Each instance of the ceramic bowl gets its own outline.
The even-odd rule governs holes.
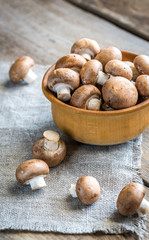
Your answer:
[[[47,85],[48,77],[55,68],[55,64],[48,69],[43,78],[42,85],[43,92],[47,99],[51,102],[51,106],[53,118],[55,123],[60,130],[71,138],[77,141],[88,144],[101,145],[112,145],[122,143],[132,139],[139,135],[148,127],[149,123],[149,99],[146,100],[132,107],[126,109],[109,111],[93,111],[80,109],[69,105],[57,99],[52,92],[48,89]],[[123,59],[125,61],[131,61],[135,58],[136,54],[129,52],[122,51]]]

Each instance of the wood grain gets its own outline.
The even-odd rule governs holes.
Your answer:
[[[34,58],[35,62],[41,64],[50,65],[56,61],[60,57],[69,52],[73,42],[82,37],[87,37],[92,38],[98,41],[102,48],[110,45],[114,45],[124,50],[142,54],[149,54],[149,46],[148,42],[136,37],[129,33],[100,18],[95,16],[80,9],[67,2],[58,0],[28,0],[24,1],[16,0],[0,0],[0,12],[0,27],[1,31],[0,38],[0,61],[13,61],[18,57],[22,55],[29,55]],[[23,239],[32,240],[36,239],[45,240],[63,239],[81,240],[86,239],[91,240],[95,239],[106,240],[124,240],[122,239],[134,240],[135,238],[134,234],[120,235],[102,235],[98,233],[94,235],[70,235],[51,233],[37,233],[10,231],[0,232],[0,240],[19,240]],[[145,182],[149,182],[149,165],[148,161],[149,145],[149,128],[143,135],[143,145],[142,168],[142,172]],[[146,235],[144,239],[148,239],[147,233],[149,229],[149,219],[148,217]],[[147,198],[149,201],[149,191],[147,190],[148,195]]]
[[[141,0],[143,1],[137,0],[120,0],[122,1],[116,0],[67,0],[70,2],[76,5],[105,19],[111,22],[112,22],[118,26],[127,30],[147,40],[149,40],[149,14],[148,16],[149,10],[149,1],[147,0]]]

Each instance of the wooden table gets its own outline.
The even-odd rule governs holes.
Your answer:
[[[105,47],[110,45],[114,45],[121,49],[134,52],[140,54],[145,54],[149,55],[149,46],[148,42],[135,36],[100,18],[84,11],[74,6],[67,2],[58,0],[27,0],[23,1],[19,0],[0,0],[1,11],[0,14],[0,27],[1,31],[0,38],[0,61],[13,61],[18,57],[22,55],[29,55],[34,58],[36,63],[50,65],[56,61],[60,57],[69,52],[73,42],[82,37],[86,37],[94,39],[98,41],[101,47]],[[107,240],[112,240],[135,239],[134,234],[118,235],[103,235],[100,233],[89,235],[69,235],[53,233],[37,233],[25,232],[5,231],[0,233],[0,239],[6,240],[7,239],[25,239],[30,240],[37,239],[47,240],[62,239],[81,240],[86,239],[90,240],[94,239]],[[148,161],[149,151],[149,129],[144,132],[143,137],[142,175],[146,186],[149,186],[149,165]],[[148,240],[149,218],[148,216],[146,234],[144,239]],[[149,191],[147,187],[147,198],[149,201]]]

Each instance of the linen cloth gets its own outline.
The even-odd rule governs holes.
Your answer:
[[[44,66],[36,65],[34,71],[39,76],[37,80],[28,85],[24,83],[15,84],[9,80],[8,74],[10,63],[0,63],[0,149],[1,153],[0,164],[0,229],[7,229],[39,231],[52,231],[66,233],[91,233],[97,231],[101,231],[107,234],[116,234],[120,233],[133,232],[142,237],[145,227],[143,218],[139,218],[135,215],[131,217],[124,217],[119,214],[116,207],[116,200],[121,189],[127,184],[133,181],[142,182],[139,172],[141,163],[141,136],[126,143],[113,146],[95,146],[87,145],[74,141],[61,133],[55,125],[52,118],[50,102],[44,96],[41,89],[42,78],[49,66]],[[50,174],[46,179],[47,187],[43,189],[32,191],[30,186],[22,185],[15,180],[15,171],[18,165],[24,161],[32,158],[32,147],[35,141],[42,137],[43,130],[52,129],[58,131],[65,142],[67,146],[67,154],[65,159],[59,166],[50,169]],[[78,199],[71,197],[68,190],[71,183],[76,183],[77,179],[83,175],[92,175],[99,181],[101,188],[101,196],[99,200],[90,206],[83,205]]]

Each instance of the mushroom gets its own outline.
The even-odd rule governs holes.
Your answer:
[[[71,94],[70,92],[79,87],[80,81],[79,73],[76,72],[68,68],[60,68],[55,70],[49,75],[48,80],[48,86],[50,90],[57,93],[57,98],[65,102],[70,100],[71,96]]]
[[[135,86],[132,82],[125,78],[121,77],[115,77],[108,79],[102,88],[102,92],[103,98],[106,104],[108,104],[111,108],[116,109],[120,109],[127,108],[133,106],[137,103],[138,98],[138,94],[137,90]]]
[[[101,94],[99,89],[93,85],[84,85],[75,90],[75,91],[72,95],[72,97],[70,103],[71,105],[76,107],[79,108],[90,110],[97,111],[100,109],[101,105]]]
[[[71,53],[75,53],[80,55],[84,57],[86,60],[90,60],[94,58],[97,54],[98,53],[100,52],[100,48],[97,42],[94,40],[86,38],[82,38],[82,39],[76,41],[73,45],[71,49]]]
[[[85,63],[80,72],[81,80],[83,84],[88,84],[97,85],[95,84],[103,85],[110,76],[107,74],[103,72],[103,68],[101,63],[99,61],[92,59],[94,60],[91,60]]]
[[[99,52],[95,58],[97,60],[101,62],[103,66],[103,67],[111,60],[117,59],[118,60],[122,60],[122,55],[121,51],[117,48],[112,46],[108,46],[110,47],[105,48]]]
[[[149,56],[143,55],[138,55],[140,56],[136,56],[133,62],[134,62],[134,64],[139,73],[142,74],[149,75]]]
[[[37,76],[32,70],[35,64],[33,59],[31,57],[27,56],[23,56],[19,58],[12,64],[12,65],[9,71],[9,76],[12,81],[17,83],[22,81],[23,80],[27,83],[31,83],[33,81],[37,78]]]
[[[112,60],[108,62],[105,66],[105,72],[110,74],[114,76],[120,76],[128,79],[129,80],[133,79],[132,78],[132,71],[130,67],[125,62],[118,60]]]
[[[137,212],[139,216],[142,216],[148,213],[149,211],[149,202],[146,200],[144,198],[146,191],[143,185],[139,183],[133,182],[131,183],[126,185],[121,191],[118,197],[117,202],[117,207],[120,214],[125,216],[129,216]]]
[[[69,191],[72,197],[76,198],[77,197],[78,197],[80,201],[84,204],[88,205],[92,204],[97,201],[100,196],[100,192],[101,192],[100,186],[98,182],[94,177],[90,176],[83,176],[79,178],[76,184],[71,184],[70,188],[69,186]]]
[[[84,59],[85,58],[77,54],[68,54],[62,57],[56,62],[55,69],[62,68],[70,68],[75,71],[80,72],[80,71],[82,67],[86,62],[86,60]]]
[[[139,73],[134,65],[134,63],[129,61],[124,61],[131,69],[133,74],[132,79],[134,81],[136,81],[136,79],[139,75]]]
[[[149,97],[149,75],[139,75],[141,76],[137,77],[136,82],[136,84],[135,84],[139,94],[140,95],[144,97]]]
[[[45,187],[47,186],[44,179],[49,173],[49,168],[47,164],[42,160],[36,159],[32,159],[24,162],[21,165],[20,164],[16,170],[16,177],[17,181],[21,183],[22,184],[30,184],[32,190],[34,190]]]
[[[66,146],[63,140],[59,138],[61,137],[60,136],[57,132],[50,130],[48,130],[43,133],[44,138],[42,138],[36,141],[32,149],[32,153],[33,157],[37,159],[41,159],[45,161],[49,167],[53,167],[59,164],[64,160],[66,153]]]

